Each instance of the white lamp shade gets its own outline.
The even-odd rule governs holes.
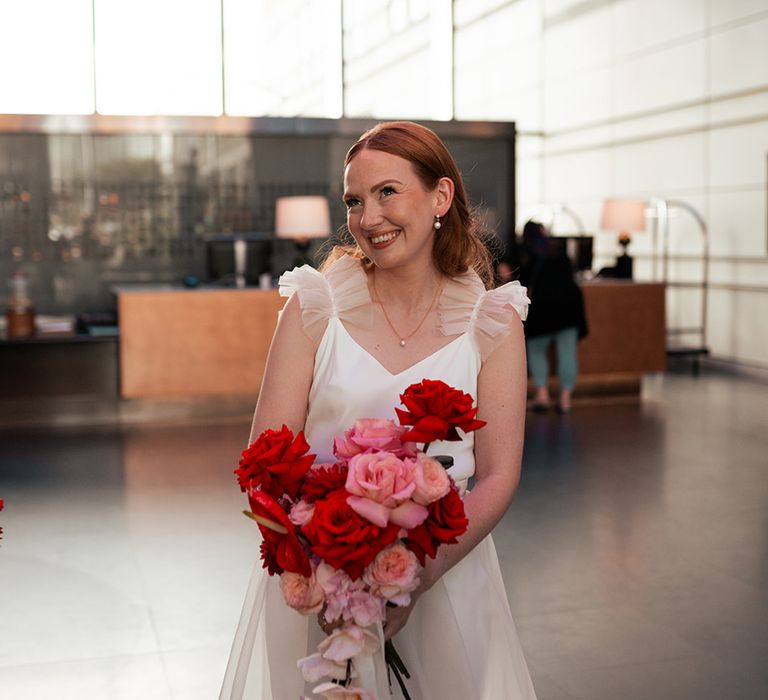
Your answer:
[[[321,238],[330,236],[330,212],[327,198],[323,196],[289,196],[276,199],[275,226],[275,233],[278,238],[298,239]]]
[[[627,231],[642,232],[646,229],[645,216],[646,203],[642,200],[608,199],[604,201],[602,215],[601,226],[602,230],[618,231],[622,232]]]

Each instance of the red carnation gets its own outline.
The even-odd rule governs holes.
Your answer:
[[[325,498],[317,501],[312,519],[304,526],[302,531],[310,543],[310,550],[335,569],[342,569],[354,580],[359,579],[365,569],[382,549],[396,540],[400,529],[398,525],[389,525],[385,528],[381,528],[357,514],[347,503],[348,493],[343,489],[338,489]]]
[[[343,488],[346,483],[348,468],[340,463],[332,464],[316,465],[307,472],[301,487],[300,494],[301,499],[307,502],[312,503],[327,496],[334,491]]]
[[[424,566],[426,556],[435,558],[438,547],[442,544],[455,544],[458,537],[466,531],[469,522],[465,514],[463,501],[454,487],[444,497],[430,504],[428,518],[419,526],[407,532],[406,544]]]
[[[311,573],[310,561],[297,535],[296,528],[280,505],[268,494],[260,490],[249,491],[249,503],[263,537],[263,541],[260,548],[264,568],[268,569],[270,575],[280,574],[287,571],[309,577]]]
[[[423,379],[421,383],[410,385],[400,397],[402,402],[408,410],[395,409],[401,424],[413,427],[401,436],[401,440],[428,443],[438,440],[458,441],[462,439],[457,431],[457,427],[466,433],[483,427],[486,423],[475,418],[478,408],[473,406],[473,397],[438,380]]]
[[[297,495],[301,480],[312,465],[315,455],[305,454],[310,448],[301,431],[294,439],[293,432],[284,425],[280,431],[268,429],[261,434],[243,453],[238,467],[235,471],[241,490],[253,489],[257,487],[277,499],[285,494],[294,499]]]

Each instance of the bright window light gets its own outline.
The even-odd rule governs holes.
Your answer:
[[[226,112],[232,115],[255,116],[261,115],[276,116],[340,117],[342,113],[341,60],[341,31],[340,0],[224,0],[224,11]]]
[[[452,60],[452,21],[451,0],[425,0],[410,3],[405,0],[358,2],[354,0],[344,0],[344,95],[346,116],[358,117],[428,119],[448,120],[453,117]]]
[[[0,63],[3,67],[0,95],[0,113],[17,114],[88,114],[94,111],[93,70],[93,33],[91,0],[0,0]]]
[[[221,0],[94,0],[96,37],[96,110],[102,114],[147,115],[218,115],[222,113],[221,28]]]

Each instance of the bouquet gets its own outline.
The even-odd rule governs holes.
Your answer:
[[[298,662],[306,683],[321,683],[312,690],[326,697],[376,699],[370,690],[352,685],[355,674],[353,658],[380,650],[380,632],[375,628],[386,619],[386,606],[409,606],[427,557],[434,558],[440,545],[454,543],[469,525],[458,488],[445,469],[453,459],[427,456],[428,444],[436,440],[462,440],[459,430],[465,433],[482,427],[472,397],[439,381],[426,379],[410,386],[399,396],[406,410],[395,408],[400,425],[388,419],[361,418],[333,442],[334,463],[316,464],[302,432],[295,435],[284,424],[280,430],[267,429],[243,452],[236,474],[242,491],[248,494],[250,510],[243,512],[257,522],[263,538],[260,548],[263,565],[270,575],[278,575],[285,603],[303,615],[317,614],[334,629],[318,647],[317,652]],[[385,644],[384,653],[389,673],[396,678],[405,698],[409,698],[404,680],[409,674],[390,641]]]

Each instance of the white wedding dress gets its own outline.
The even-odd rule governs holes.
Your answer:
[[[446,284],[438,305],[440,328],[448,344],[397,375],[390,372],[351,338],[346,326],[370,327],[374,320],[365,274],[358,261],[346,256],[335,262],[323,275],[306,265],[282,276],[280,289],[283,296],[299,293],[305,332],[321,341],[317,351],[305,433],[318,462],[333,462],[332,439],[363,417],[396,418],[394,409],[404,388],[423,379],[438,379],[477,397],[477,377],[483,359],[507,333],[515,310],[524,317],[528,302],[524,288],[514,282],[486,292],[477,275],[470,271]],[[535,700],[535,695],[509,607],[493,541],[490,535],[419,599],[405,627],[392,641],[412,676],[406,683],[412,700]],[[313,697],[310,683],[306,687],[295,662],[313,652],[324,637],[314,616],[303,617],[283,603],[278,577],[269,577],[259,561],[255,564],[219,700],[297,700],[303,695]],[[452,476],[463,489],[474,472],[473,442],[471,433],[465,441],[432,443],[429,453],[453,455]],[[359,665],[359,684],[375,691],[377,700],[402,699],[394,677],[391,692],[381,653]]]

